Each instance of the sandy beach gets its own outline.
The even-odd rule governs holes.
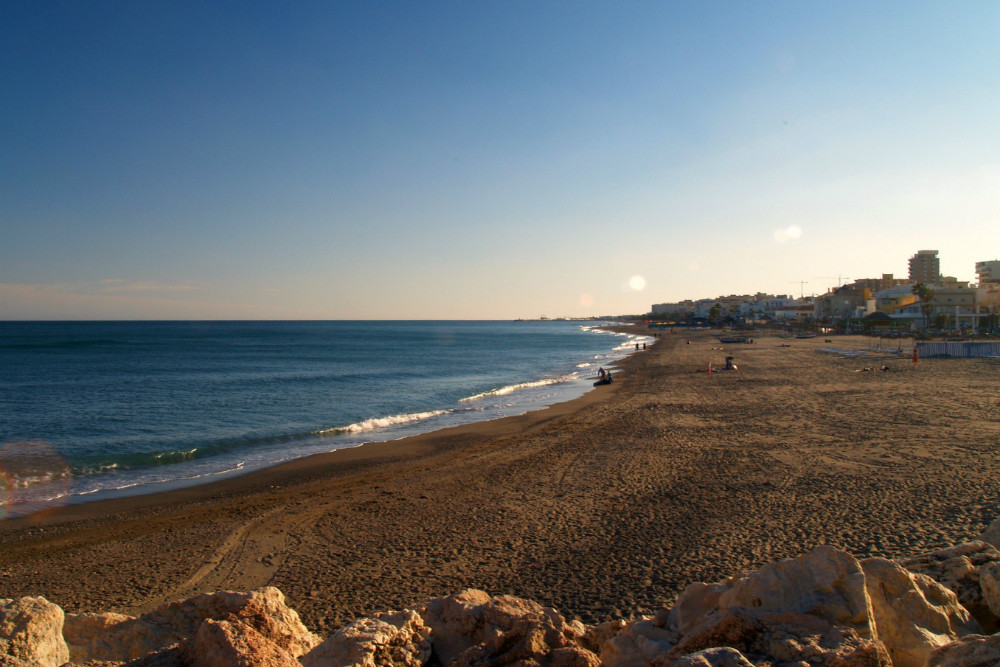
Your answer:
[[[868,349],[872,339],[857,337],[802,339],[757,338],[755,343],[723,346],[709,334],[663,333],[658,344],[621,362],[615,383],[540,412],[310,458],[206,486],[160,494],[61,508],[39,516],[0,522],[0,597],[42,595],[69,611],[118,611],[135,614],[198,592],[277,585],[312,630],[325,634],[354,618],[472,587],[534,599],[588,623],[649,612],[665,604],[691,581],[711,581],[828,543],[857,556],[904,557],[976,537],[1000,512],[1000,397],[997,392],[1000,359],[922,360],[915,366],[906,355]],[[707,372],[709,362],[719,368],[731,353],[740,370]],[[868,350],[864,357],[820,350],[831,347]],[[888,365],[888,372],[860,370]]]

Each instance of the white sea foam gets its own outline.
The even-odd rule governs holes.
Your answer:
[[[460,399],[461,402],[469,402],[481,400],[488,397],[501,396],[509,395],[518,391],[568,382],[572,381],[576,379],[576,375],[568,375],[559,377],[519,383],[498,388]]]
[[[319,430],[314,433],[320,435],[332,435],[364,432],[403,424],[416,421],[421,421],[449,413],[449,410],[437,410],[431,411],[398,415],[369,419],[348,425]]]

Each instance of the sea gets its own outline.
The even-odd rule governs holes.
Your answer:
[[[0,322],[0,519],[22,516],[62,505],[166,490],[209,482],[313,454],[401,438],[450,426],[520,414],[577,397],[591,388],[599,367],[608,366],[650,340],[641,329],[626,334],[590,321],[349,321],[135,322]]]

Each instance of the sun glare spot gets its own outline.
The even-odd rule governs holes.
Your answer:
[[[637,291],[641,291],[646,287],[646,280],[642,276],[636,275],[629,280],[629,286],[632,290]]]
[[[787,241],[798,239],[802,236],[802,229],[796,225],[790,225],[790,226],[774,231],[774,237],[777,242],[782,243],[789,242]]]
[[[594,305],[594,299],[592,295],[588,293],[584,293],[579,297],[580,304],[586,307],[590,307]]]

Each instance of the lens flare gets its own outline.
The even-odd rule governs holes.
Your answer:
[[[583,293],[580,297],[579,301],[582,306],[586,307],[590,307],[594,305],[594,298],[591,294],[587,293]]]
[[[39,441],[10,442],[0,447],[0,519],[15,515],[19,516],[39,513],[64,504],[71,487],[71,471],[64,459],[47,443]]]
[[[641,291],[646,287],[646,280],[642,276],[636,275],[629,280],[629,286],[632,290],[637,291]]]

